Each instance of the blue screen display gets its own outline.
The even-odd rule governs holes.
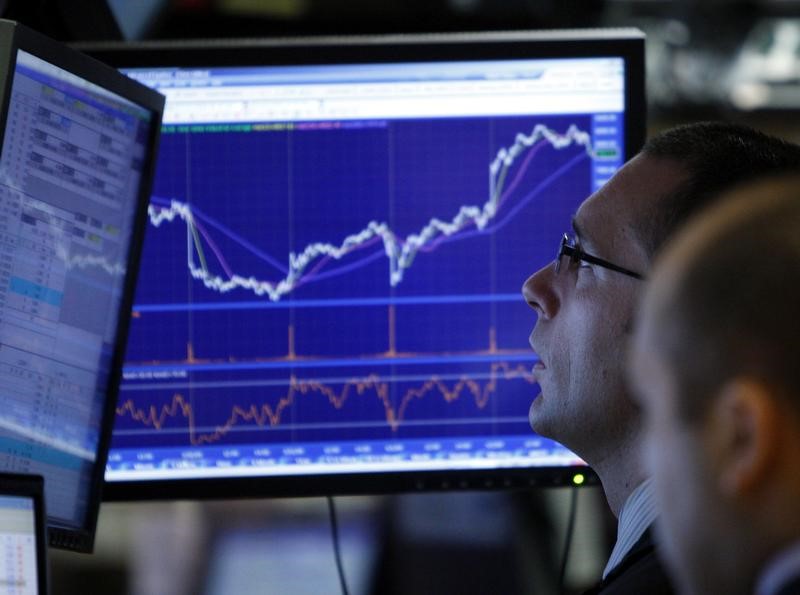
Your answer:
[[[538,391],[529,372],[536,359],[527,342],[536,317],[523,301],[519,288],[530,274],[553,259],[560,238],[580,202],[612,175],[624,160],[624,65],[622,59],[586,59],[242,69],[134,69],[127,73],[167,95],[158,164],[106,479],[110,481],[576,465],[582,461],[563,447],[531,432],[526,413]]]

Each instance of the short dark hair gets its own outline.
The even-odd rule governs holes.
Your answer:
[[[678,227],[696,213],[712,204],[721,193],[738,185],[767,176],[791,172],[800,173],[800,146],[745,126],[726,122],[699,122],[672,128],[651,138],[641,150],[644,155],[672,160],[683,166],[687,179],[674,191],[656,201],[635,224],[639,239],[651,259]]]
[[[665,358],[674,372],[680,399],[678,408],[686,420],[700,419],[712,397],[725,382],[738,376],[754,378],[772,388],[776,394],[789,399],[800,416],[800,363],[798,359],[800,330],[800,176],[751,185],[737,193],[739,200],[716,209],[700,222],[716,224],[693,248],[692,254],[660,310],[659,341]]]

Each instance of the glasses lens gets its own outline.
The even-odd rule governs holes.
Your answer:
[[[568,253],[569,245],[569,238],[567,234],[563,234],[559,246],[556,259],[555,268],[555,272],[559,273],[561,266],[561,262],[564,255]]]

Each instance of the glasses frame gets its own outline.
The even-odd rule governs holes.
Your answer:
[[[644,275],[623,267],[601,258],[583,251],[577,238],[571,239],[569,235],[564,233],[561,239],[555,263],[555,271],[557,275],[560,271],[562,258],[566,256],[570,258],[572,264],[576,264],[581,261],[587,262],[628,276],[640,280],[644,280]]]

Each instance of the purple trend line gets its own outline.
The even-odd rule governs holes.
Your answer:
[[[541,141],[531,149],[523,162],[520,166],[514,179],[505,190],[498,201],[498,209],[520,182],[528,167],[533,156],[540,148],[544,146],[545,141]],[[475,235],[489,233],[495,230],[498,223],[482,230],[473,230],[469,232],[460,233],[458,238],[454,234],[450,236],[440,236],[435,240],[426,246],[419,249],[427,253],[433,251],[442,243],[443,243],[463,237],[471,237]],[[551,176],[539,183],[542,185],[549,183],[553,177]],[[559,168],[556,172],[556,174],[562,170]],[[474,225],[474,220],[469,223]],[[526,203],[523,199],[522,204]],[[569,164],[573,163],[570,160]],[[516,213],[516,210],[511,211]]]
[[[432,244],[432,250],[439,245],[451,241],[456,241],[497,231],[503,227],[524,207],[555,179],[560,176],[588,155],[581,153],[573,158],[535,186],[517,205],[507,213],[504,218],[493,226],[478,230],[472,230],[458,235],[444,236]],[[385,251],[378,251],[360,260],[317,275],[312,278],[304,278],[304,282],[316,281],[341,275],[362,267],[385,255]]]
[[[506,188],[502,194],[498,199],[497,204],[499,210],[503,203],[513,191],[520,182],[527,170],[532,159],[541,148],[548,144],[546,140],[541,140],[531,148],[519,168],[517,168],[517,172],[513,180]],[[423,246],[419,250],[427,253],[435,249],[439,241],[443,240],[446,236],[440,236],[440,239],[435,240],[427,246]],[[465,229],[469,226],[475,224],[474,220],[470,220],[462,229]]]
[[[226,235],[234,241],[248,250],[257,257],[263,260],[284,274],[288,274],[288,268],[271,256],[252,244],[247,240],[205,214],[199,209],[191,204],[191,210],[194,215],[219,231]],[[171,203],[167,200],[156,196],[151,196],[151,202],[161,206],[169,207]]]
[[[418,250],[428,253],[434,251],[441,244],[493,232],[501,228],[542,189],[583,157],[586,153],[581,153],[541,182],[501,220],[494,225],[480,230],[474,230],[449,236],[442,236]],[[346,273],[366,265],[383,255],[385,251],[379,251],[355,262],[318,274],[316,273],[333,258],[328,255],[315,265],[312,270],[301,277],[294,287],[298,287],[312,281],[316,281]],[[201,219],[283,272],[287,274],[288,270],[271,256],[263,252],[245,239],[208,216],[192,204],[191,209],[193,214]],[[498,201],[498,208],[519,184],[533,157],[547,143],[543,140],[531,148],[517,171],[514,179],[506,188]],[[228,276],[233,277],[232,273],[216,245],[202,225],[196,224],[198,229],[206,240]],[[379,235],[350,251],[353,252],[367,247],[380,240]],[[170,201],[152,195],[151,202],[169,207]],[[404,239],[400,244],[405,244]]]
[[[505,215],[502,219],[498,220],[494,225],[487,227],[482,230],[472,230],[459,235],[444,237],[438,242],[439,244],[471,237],[495,232],[499,230],[512,220],[514,216],[532,200],[544,187],[587,156],[585,153],[581,153],[559,168],[539,184],[522,200],[510,210]]]
[[[506,188],[498,200],[498,208],[502,205],[503,201],[509,196],[520,182],[530,163],[534,155],[547,143],[544,139],[529,150],[528,154],[518,169],[515,177],[511,183]]]
[[[504,227],[533,197],[533,193],[531,193],[506,213],[504,217],[500,219],[493,225],[481,230],[482,233],[492,233]],[[534,193],[537,193],[556,178],[559,177],[568,170],[588,156],[585,152],[581,152],[560,167],[543,181],[535,188]]]
[[[309,271],[301,277],[295,285],[295,287],[302,285],[307,281],[312,280],[317,280],[324,277],[315,274],[321,269],[324,265],[332,259],[331,255],[327,255],[322,259]],[[376,243],[381,240],[380,236],[374,236],[373,238],[354,248],[348,252],[348,254],[367,247]],[[371,260],[374,258],[372,256],[367,258]],[[381,254],[384,252],[380,252],[377,254]]]
[[[309,282],[314,282],[342,275],[367,265],[385,256],[385,251],[380,250],[355,262],[321,273],[317,274],[313,277],[309,278],[304,278],[302,282],[298,283],[296,287]]]
[[[216,244],[205,229],[203,225],[198,221],[194,221],[195,226],[204,238],[209,246],[212,250],[229,278],[233,278],[233,273],[227,263]]]

